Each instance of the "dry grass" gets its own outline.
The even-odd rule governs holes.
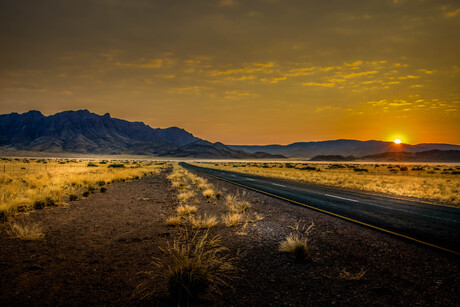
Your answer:
[[[225,215],[224,215],[222,219],[222,220],[227,227],[234,227],[239,225],[243,218],[243,215],[239,213],[229,213]]]
[[[158,259],[154,259],[153,264],[156,268],[151,271],[143,272],[149,279],[137,287],[134,293],[135,296],[145,298],[167,292],[176,305],[188,305],[195,300],[206,291],[217,294],[221,294],[221,288],[232,288],[230,283],[235,277],[236,269],[233,264],[234,260],[225,255],[226,248],[222,247],[220,237],[216,237],[210,238],[207,231],[202,234],[196,232],[191,236],[186,229],[184,235],[178,240],[176,240],[164,250],[163,250],[168,257],[164,257],[165,263]]]
[[[200,166],[249,174],[311,183],[316,184],[395,195],[400,196],[420,198],[443,204],[448,204],[460,206],[460,178],[459,174],[460,166],[456,165],[438,165],[432,164],[420,165],[380,163],[376,164],[338,163],[199,163]]]
[[[86,192],[90,195],[89,189],[100,184],[100,182],[112,182],[136,179],[147,174],[160,171],[163,166],[149,162],[142,162],[136,163],[125,161],[126,166],[122,168],[109,167],[96,161],[91,161],[98,167],[88,167],[88,161],[80,161],[64,159],[58,160],[51,159],[29,160],[6,160],[0,161],[0,169],[5,168],[5,172],[0,174],[0,219],[4,219],[18,212],[41,208],[48,205],[56,205],[62,202],[63,198],[77,199]]]
[[[193,228],[200,229],[208,229],[213,227],[217,225],[218,221],[216,217],[214,216],[209,216],[205,215],[196,217],[194,216],[190,216],[189,219],[190,223],[191,223]]]
[[[26,225],[22,226],[16,223],[14,223],[8,231],[7,230],[8,234],[11,238],[15,238],[23,240],[39,240],[44,239],[45,236],[38,224],[29,225],[29,226]]]
[[[193,214],[197,212],[197,207],[195,206],[185,205],[181,205],[176,208],[177,213],[182,216],[184,215],[188,215]]]
[[[344,269],[339,273],[339,277],[346,280],[359,280],[363,278],[366,273],[362,268],[359,272],[355,273],[348,272],[346,269]]]
[[[180,216],[175,216],[167,218],[165,224],[168,226],[174,226],[176,227],[182,225],[182,217]]]
[[[180,202],[182,203],[186,203],[192,198],[195,196],[195,192],[191,191],[186,191],[179,193],[177,197]]]
[[[202,193],[205,198],[210,199],[215,197],[215,191],[211,188],[207,188],[207,189],[202,192],[204,193]]]
[[[310,257],[310,249],[308,243],[308,236],[314,226],[313,222],[308,228],[302,227],[301,228],[299,222],[294,228],[293,226],[294,232],[290,234],[280,243],[279,248],[279,252],[294,253],[296,261],[300,262],[305,260]]]

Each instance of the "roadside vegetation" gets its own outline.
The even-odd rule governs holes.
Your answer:
[[[3,158],[0,162],[0,220],[4,221],[18,213],[46,207],[59,205],[67,201],[74,201],[84,197],[89,197],[92,193],[99,192],[103,193],[107,190],[106,185],[115,182],[122,182],[139,178],[147,174],[159,172],[163,167],[163,163],[140,161],[73,160],[67,159],[9,159]]]
[[[460,165],[443,165],[427,164],[421,165],[384,163],[380,164],[334,163],[256,163],[227,162],[225,163],[195,163],[195,165],[212,168],[262,176],[305,182],[322,185],[378,193],[382,193],[396,196],[413,197],[440,204],[460,206]]]
[[[175,214],[166,218],[164,225],[177,228],[180,233],[179,237],[170,242],[164,252],[171,257],[164,259],[154,259],[153,264],[157,269],[153,271],[144,272],[149,278],[136,289],[135,295],[143,297],[167,293],[175,304],[187,304],[195,300],[205,293],[220,293],[225,288],[232,288],[231,283],[235,277],[236,268],[235,263],[236,259],[230,258],[228,250],[222,246],[219,235],[211,236],[209,232],[233,226],[235,235],[248,227],[248,223],[252,223],[262,220],[262,216],[251,210],[251,205],[245,194],[239,195],[225,195],[225,192],[205,179],[188,171],[177,164],[173,164],[171,173],[167,177],[170,183],[170,189],[176,193],[177,203]]]

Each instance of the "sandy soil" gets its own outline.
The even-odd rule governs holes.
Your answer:
[[[222,223],[211,229],[211,234],[220,234],[231,255],[238,257],[236,263],[240,278],[233,280],[234,291],[224,289],[223,296],[208,296],[197,305],[235,306],[326,305],[399,305],[456,306],[460,298],[459,269],[459,257],[425,247],[275,199],[209,178],[225,195],[245,193],[245,198],[252,202],[252,211],[265,216],[262,221],[238,227],[227,228]],[[166,305],[170,304],[164,293],[144,301],[131,296],[135,287],[146,278],[138,272],[153,269],[151,257],[165,257],[160,249],[179,235],[179,229],[164,226],[165,217],[172,215],[177,205],[176,192],[170,189],[164,173],[132,182],[111,184],[107,192],[60,207],[48,208],[19,216],[16,221],[21,224],[40,223],[46,236],[42,241],[24,241],[9,238],[6,233],[9,224],[2,225],[0,236],[0,280],[1,284],[0,305]],[[278,244],[292,231],[289,227],[299,221],[304,224],[316,223],[310,238],[314,261],[298,264],[291,255],[278,252]],[[223,200],[208,203],[203,198],[198,212],[221,216],[226,210]],[[344,269],[354,273],[364,269],[366,273],[361,280],[345,280],[338,275]]]

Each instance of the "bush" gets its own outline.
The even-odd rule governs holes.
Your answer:
[[[105,193],[107,190],[107,188],[105,187],[101,187],[100,190],[101,193]]]
[[[87,165],[87,167],[97,167],[99,166],[91,162],[90,161]]]
[[[139,285],[134,292],[134,295],[146,298],[160,293],[164,291],[168,292],[175,305],[188,305],[199,298],[204,292],[208,290],[212,293],[221,294],[221,288],[232,288],[229,282],[234,279],[236,270],[233,264],[234,260],[223,254],[226,248],[222,247],[220,237],[216,236],[210,239],[207,231],[201,235],[196,231],[191,237],[186,229],[184,234],[164,251],[170,257],[165,257],[165,263],[156,258],[152,263],[157,269],[146,272],[142,272],[150,278],[145,282]]]
[[[123,164],[115,164],[117,163],[108,165],[108,168],[123,168],[126,166]]]
[[[76,201],[78,199],[78,195],[74,193],[70,193],[72,194],[69,194],[69,201]]]
[[[288,235],[285,240],[280,243],[279,247],[279,251],[283,252],[292,253],[295,255],[295,262],[302,262],[310,258],[310,249],[308,245],[308,236],[314,226],[313,222],[308,228],[302,227],[301,228],[298,222],[294,228],[293,226],[294,232]]]
[[[91,193],[90,191],[87,191],[83,192],[82,196],[84,197],[88,197],[92,194]]]

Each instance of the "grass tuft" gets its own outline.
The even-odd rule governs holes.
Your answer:
[[[344,269],[339,273],[339,277],[346,280],[359,280],[363,278],[366,273],[362,268],[359,272],[355,273],[348,272],[346,269]]]
[[[218,222],[216,217],[212,216],[207,216],[206,214],[203,216],[198,217],[190,216],[189,220],[194,228],[199,229],[208,229],[217,225]]]
[[[301,228],[298,222],[294,228],[293,226],[294,232],[288,235],[285,240],[280,243],[279,247],[279,251],[281,252],[294,253],[296,262],[302,262],[310,258],[310,249],[308,243],[308,235],[314,227],[314,222],[307,228],[303,227]]]
[[[197,209],[197,207],[195,206],[185,205],[181,205],[175,209],[179,215],[188,215],[196,213]]]
[[[227,227],[233,227],[238,226],[238,225],[242,220],[243,216],[241,213],[237,213],[229,213],[224,216],[222,220]]]
[[[149,279],[138,286],[133,294],[142,298],[146,298],[167,291],[171,299],[178,305],[189,305],[189,303],[197,300],[206,291],[222,295],[221,288],[232,288],[230,283],[235,277],[236,268],[233,264],[234,260],[225,255],[226,248],[222,247],[220,237],[216,236],[210,239],[208,231],[200,235],[198,231],[191,235],[186,230],[179,240],[175,240],[173,244],[168,246],[164,251],[169,257],[165,257],[166,262],[161,262],[160,259],[154,259],[153,263],[155,270],[143,272]]]
[[[182,223],[182,217],[180,216],[175,216],[167,218],[165,224],[168,226],[174,226],[176,227],[181,225]]]
[[[45,236],[40,227],[36,224],[28,226],[22,226],[16,223],[14,223],[13,225],[12,223],[10,230],[7,231],[9,236],[12,238],[15,238],[23,240],[39,240],[44,238]]]

